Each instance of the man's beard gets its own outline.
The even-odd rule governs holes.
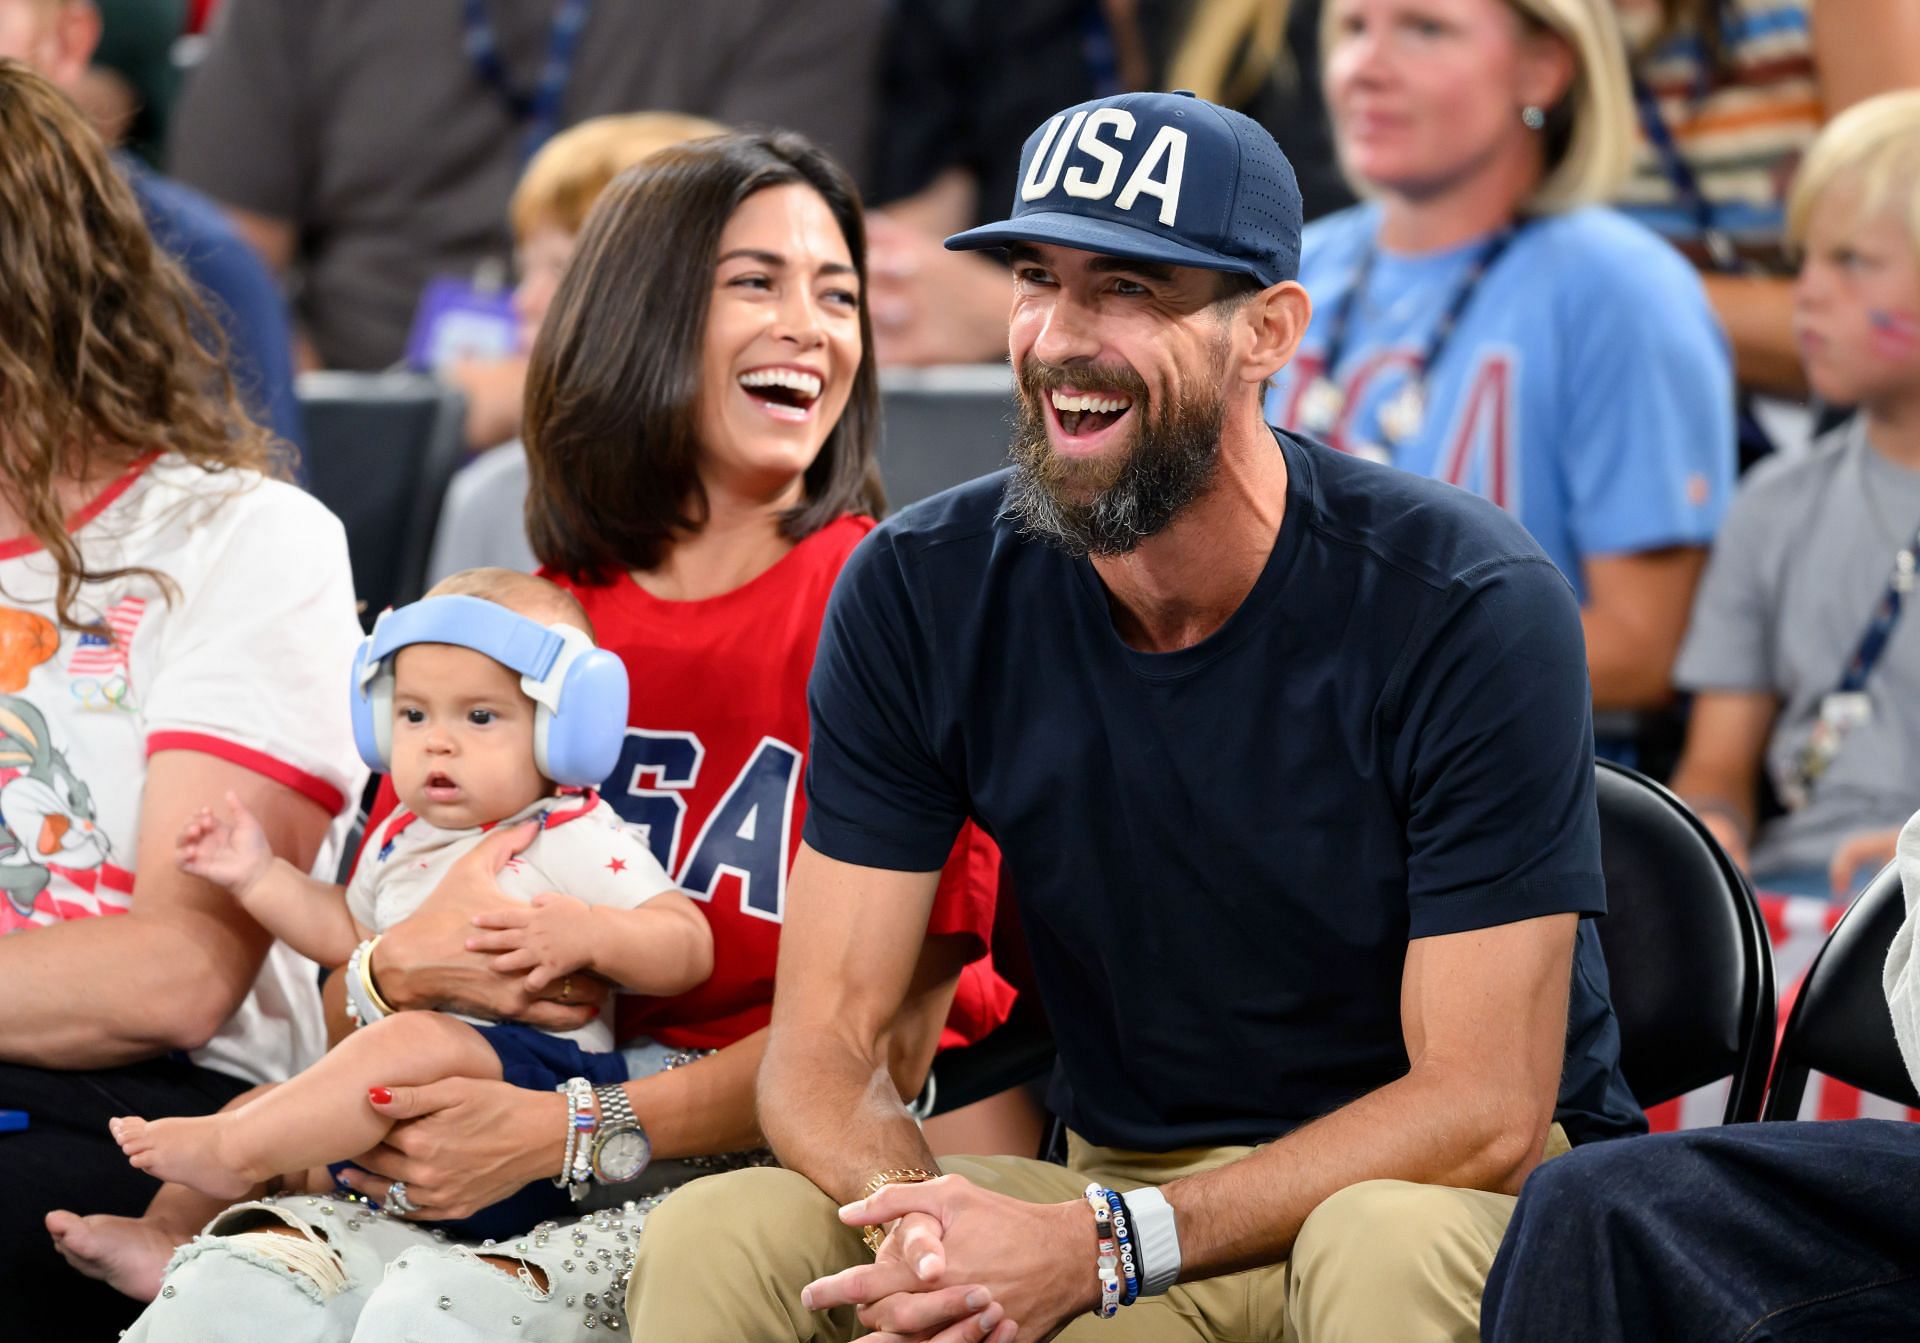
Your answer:
[[[1018,370],[1016,430],[1010,452],[1013,469],[1003,496],[1003,513],[1017,522],[1021,533],[1075,556],[1126,554],[1163,529],[1210,485],[1217,462],[1227,402],[1177,393],[1166,405],[1148,403],[1145,384],[1131,368],[1055,368],[1028,357]],[[1130,397],[1136,421],[1130,443],[1097,459],[1072,459],[1055,452],[1048,437],[1046,397],[1062,386],[1084,393],[1115,393]],[[1225,346],[1216,348],[1201,386],[1218,387],[1225,365]]]

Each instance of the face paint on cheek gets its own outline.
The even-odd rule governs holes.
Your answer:
[[[1872,343],[1875,353],[1884,357],[1903,358],[1920,351],[1920,317],[1911,312],[1869,309],[1868,316],[1872,331]]]

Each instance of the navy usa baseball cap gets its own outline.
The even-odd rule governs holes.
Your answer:
[[[1135,260],[1248,274],[1265,286],[1297,278],[1303,205],[1293,169],[1272,136],[1251,118],[1186,93],[1128,93],[1083,103],[1056,114],[1031,134],[1023,147],[1019,183],[1010,218],[946,238],[946,248],[965,251],[1038,241]]]

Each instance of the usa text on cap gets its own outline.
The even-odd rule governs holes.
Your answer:
[[[954,251],[1004,246],[1017,242],[1047,243],[1131,259],[1249,274],[1265,286],[1297,277],[1302,212],[1299,191],[1291,166],[1269,133],[1251,118],[1185,93],[1132,93],[1091,101],[1059,112],[1030,134],[1023,149],[1019,184],[1010,219],[968,230],[945,240]]]

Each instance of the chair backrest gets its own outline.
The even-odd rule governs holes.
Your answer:
[[[1725,1122],[1753,1120],[1759,1116],[1773,1039],[1776,1007],[1771,949],[1763,919],[1749,885],[1695,816],[1670,791],[1635,771],[1603,761],[1597,764],[1596,785],[1608,913],[1598,924],[1621,1034],[1623,1074],[1643,1107],[1658,1104],[1725,1077],[1733,1078]]]
[[[1831,932],[1808,971],[1783,1031],[1762,1118],[1791,1121],[1799,1111],[1811,1070],[1877,1095],[1919,1108],[1920,1098],[1900,1053],[1883,987],[1883,969],[1889,947],[1906,914],[1898,865],[1888,865],[1869,884]]]
[[[401,373],[364,374],[328,371],[301,376],[296,386],[307,428],[306,458],[310,490],[343,520],[347,533],[356,594],[362,602],[362,622],[368,629],[382,609],[414,600],[422,594],[429,552],[448,483],[463,459],[464,400],[459,392],[428,377]]]
[[[1014,403],[1011,372],[1005,364],[888,370],[882,376],[882,431],[878,460],[890,507],[895,510],[940,491],[997,470],[1005,465]]]

